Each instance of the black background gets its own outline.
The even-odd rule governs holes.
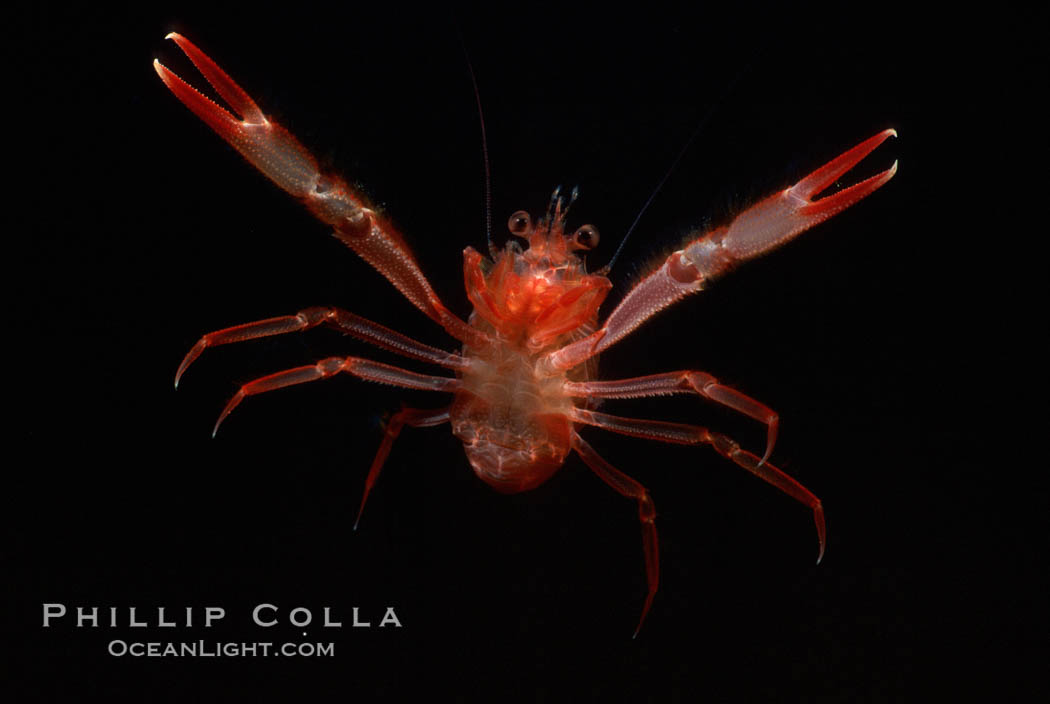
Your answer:
[[[854,17],[750,11],[516,7],[505,10],[400,6],[258,10],[242,4],[222,11],[48,12],[26,16],[18,67],[15,164],[26,186],[10,203],[19,219],[7,269],[15,287],[13,360],[8,369],[14,440],[25,456],[10,465],[12,595],[17,701],[61,701],[99,690],[115,700],[311,701],[457,695],[555,702],[576,692],[610,701],[755,700],[892,701],[1031,694],[1048,658],[1045,461],[1014,462],[996,418],[1012,408],[1013,325],[978,288],[996,267],[971,216],[983,206],[959,180],[980,170],[966,150],[986,107],[1008,93],[988,59],[987,42],[1007,47],[1023,16],[983,27],[964,18],[927,19],[873,8]],[[710,116],[629,241],[612,278],[614,303],[650,262],[677,248],[690,227],[720,222],[887,126],[900,131],[843,181],[847,184],[901,161],[898,176],[868,200],[659,316],[601,357],[602,379],[689,368],[706,370],[778,410],[783,424],[773,460],[823,499],[830,538],[825,563],[815,567],[816,541],[809,511],[705,448],[679,448],[583,430],[598,452],[649,488],[660,516],[661,588],[640,638],[630,639],[646,591],[636,508],[593,476],[575,456],[549,483],[526,495],[500,496],[476,479],[448,427],[403,432],[370,499],[360,531],[350,529],[383,420],[401,404],[438,408],[445,399],[338,378],[248,400],[211,440],[210,427],[238,383],[334,354],[355,354],[425,370],[325,330],[208,350],[175,393],[170,385],[180,358],[203,332],[318,305],[337,305],[448,350],[452,341],[294,202],[250,168],[164,89],[150,65],[155,56],[198,87],[204,82],[165,34],[171,30],[190,37],[323,160],[363,187],[401,227],[440,296],[463,316],[462,248],[484,245],[483,176],[477,115],[464,48],[477,75],[488,130],[496,239],[514,209],[541,212],[554,185],[581,186],[571,223],[593,222],[604,235],[596,260],[603,263],[698,124]],[[105,654],[110,639],[336,642],[335,658],[135,659]],[[216,629],[40,628],[43,602],[151,610],[222,605],[228,616]],[[764,428],[695,398],[609,402],[606,412],[705,424],[759,451]],[[392,604],[403,628],[256,628],[249,613],[260,602],[333,610],[348,627],[354,605],[374,624]]]

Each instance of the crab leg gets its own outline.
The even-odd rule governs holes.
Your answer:
[[[760,464],[764,464],[770,456],[777,437],[779,418],[777,413],[763,404],[730,387],[721,384],[712,376],[703,372],[687,370],[611,381],[565,382],[564,389],[570,396],[592,398],[634,398],[681,393],[695,393],[767,424],[767,445]]]
[[[704,234],[670,255],[660,268],[633,287],[606,320],[604,326],[591,335],[547,355],[543,362],[551,371],[562,371],[572,368],[616,343],[656,313],[689,294],[700,291],[709,281],[740,263],[761,255],[785,243],[805,230],[829,218],[861,200],[889,181],[896,172],[896,162],[888,169],[859,183],[818,200],[812,200],[892,135],[896,136],[895,130],[887,129],[854,147],[786,189],[763,200],[742,213],[729,225]]]
[[[358,514],[353,526],[353,530],[357,530],[366,501],[383,465],[387,458],[394,442],[405,425],[413,427],[432,427],[449,421],[449,407],[433,410],[416,409],[407,407],[392,416],[386,426],[383,439],[368,473]]]
[[[709,444],[720,454],[812,509],[818,535],[819,548],[817,564],[822,560],[826,545],[826,532],[824,514],[821,501],[802,485],[784,472],[770,464],[762,464],[757,456],[740,448],[738,443],[725,435],[694,425],[620,417],[576,408],[571,415],[573,421],[594,426],[625,435],[664,442],[690,445]]]
[[[281,371],[244,384],[230,400],[220,415],[213,429],[213,438],[223,421],[246,397],[312,381],[328,378],[343,371],[364,380],[406,388],[444,392],[455,392],[459,387],[460,379],[419,374],[381,363],[354,357],[330,357],[311,365]]]
[[[155,59],[154,68],[165,84],[177,98],[272,181],[305,204],[317,218],[334,228],[334,234],[383,275],[413,304],[460,341],[479,347],[488,346],[490,340],[449,311],[436,295],[401,236],[393,226],[381,216],[361,194],[348,186],[339,175],[322,173],[314,156],[290,133],[279,125],[268,120],[250,96],[205,54],[187,39],[175,32],[166,36],[178,45],[222,98],[230,105],[239,118],[203,95]]]
[[[294,315],[277,317],[243,324],[212,332],[202,336],[184,358],[177,371],[174,384],[177,388],[182,375],[206,348],[292,332],[304,331],[323,324],[381,348],[412,358],[454,369],[464,369],[466,361],[459,355],[428,346],[383,326],[341,309],[328,307],[313,307],[301,311]]]
[[[603,458],[578,434],[573,432],[571,440],[573,448],[583,460],[599,477],[620,494],[638,501],[639,517],[642,527],[644,555],[648,587],[647,595],[639,621],[633,636],[636,638],[649,611],[659,583],[659,547],[655,521],[656,514],[654,505],[645,487],[637,481],[615,468]]]

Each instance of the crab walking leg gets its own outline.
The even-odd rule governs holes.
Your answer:
[[[357,530],[366,501],[383,465],[387,458],[394,442],[399,435],[404,425],[415,427],[430,427],[442,424],[449,421],[449,407],[435,410],[416,409],[407,407],[392,416],[386,426],[383,439],[368,473],[358,514],[353,526],[353,530]]]
[[[322,173],[314,156],[290,133],[279,125],[268,120],[250,96],[205,54],[187,39],[175,32],[166,36],[178,45],[222,98],[240,115],[240,119],[203,95],[155,59],[154,68],[164,83],[179,100],[278,186],[305,203],[315,216],[335,229],[335,235],[389,280],[412,303],[457,339],[476,347],[486,346],[492,341],[449,311],[435,294],[400,234],[372,208],[363,195],[352,189],[338,175]]]
[[[654,505],[645,487],[635,480],[615,468],[603,458],[575,431],[572,435],[572,447],[589,467],[604,481],[621,495],[638,500],[640,523],[641,521],[648,591],[641,615],[633,637],[637,637],[649,611],[659,583],[659,549],[655,520],[656,514]]]
[[[462,356],[423,344],[383,326],[341,309],[329,307],[312,307],[301,311],[294,315],[282,316],[243,324],[212,332],[202,336],[187,354],[178,368],[175,380],[176,389],[184,372],[206,348],[265,337],[308,330],[323,324],[381,348],[411,358],[453,369],[463,369],[468,365]]]
[[[324,379],[339,373],[344,372],[365,380],[407,388],[444,392],[455,392],[460,386],[459,379],[419,374],[381,363],[354,357],[331,357],[322,360],[313,365],[298,367],[269,375],[243,385],[224,408],[213,429],[213,438],[224,420],[246,397],[298,384]]]
[[[742,213],[729,225],[704,234],[670,255],[660,268],[634,286],[595,333],[547,355],[543,365],[555,372],[572,368],[616,343],[656,313],[689,294],[700,291],[709,281],[745,261],[759,256],[785,243],[802,232],[853,205],[889,181],[896,172],[896,161],[888,170],[819,200],[812,200],[892,135],[896,136],[895,130],[887,129],[854,147],[788,188],[761,201]]]
[[[664,442],[690,445],[709,444],[720,454],[812,509],[818,535],[819,547],[817,565],[821,562],[826,546],[826,532],[823,508],[819,499],[803,486],[784,472],[770,464],[762,464],[757,456],[740,448],[739,444],[727,436],[693,425],[621,417],[575,408],[571,418],[576,422],[603,428],[612,432]]]
[[[779,422],[778,414],[763,404],[735,389],[721,384],[712,376],[703,372],[684,370],[640,377],[609,381],[566,382],[564,387],[567,394],[574,397],[599,398],[633,398],[682,393],[695,393],[767,424],[767,446],[759,464],[764,464],[770,456],[777,437]]]

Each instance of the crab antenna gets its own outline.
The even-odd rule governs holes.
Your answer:
[[[499,256],[492,237],[492,211],[491,176],[485,123],[479,89],[474,71],[465,42],[460,34],[460,40],[470,75],[478,112],[480,127],[482,152],[485,176],[485,222],[487,246],[491,257],[494,261]]]
[[[573,204],[579,196],[579,186],[574,184],[568,202],[560,212],[559,220],[564,223],[567,218],[568,212]]]
[[[638,224],[644,214],[664,185],[701,130],[711,114],[712,110],[705,117],[694,129],[691,135],[659,182],[653,190],[625,234],[609,262],[595,273],[599,275],[607,276],[622,250],[626,242]]]
[[[560,194],[562,186],[559,184],[552,193],[546,213],[540,225],[545,225],[549,230],[554,221],[553,218],[557,217],[558,212],[561,203]]]
[[[709,109],[694,129],[692,133],[670,166],[638,213],[610,260],[605,266],[595,272],[597,275],[607,276],[622,250],[627,240],[654,199],[689,148],[704,127],[750,67],[750,65],[745,65],[736,75],[725,89],[720,97]]]

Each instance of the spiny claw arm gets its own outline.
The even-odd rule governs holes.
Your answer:
[[[176,33],[170,33],[166,38],[174,41],[184,52],[221,97],[227,101],[240,118],[231,113],[202,94],[155,59],[154,67],[163,82],[180,101],[256,167],[283,189],[297,197],[305,197],[316,184],[320,175],[316,160],[293,136],[279,125],[269,121],[249,95],[242,89],[214,62],[187,39]],[[350,207],[365,207],[363,202],[353,202],[351,197]]]
[[[819,200],[812,200],[852,168],[888,138],[897,134],[894,129],[886,129],[844,153],[818,169],[789,188],[764,200],[747,210],[733,221],[719,243],[731,260],[727,265],[756,257],[786,242],[803,231],[831,217],[864,198],[889,181],[896,172],[897,162],[883,172]],[[699,240],[686,248],[686,258],[694,263],[702,273],[711,246]],[[713,266],[707,276],[721,272],[717,262],[712,262]]]
[[[896,136],[896,130],[887,129],[856,146],[810,174],[792,186],[761,201],[741,214],[729,225],[704,234],[669,256],[660,268],[634,286],[607,319],[604,326],[591,335],[549,354],[544,361],[550,369],[561,371],[574,367],[611,346],[627,335],[656,313],[689,294],[699,291],[712,279],[742,262],[759,256],[783,244],[807,229],[829,218],[861,200],[889,181],[896,172],[896,161],[888,170],[819,200],[812,200],[892,135]]]
[[[176,32],[166,36],[178,45],[222,98],[226,100],[239,117],[207,98],[155,59],[154,68],[164,83],[177,98],[272,181],[305,204],[317,218],[335,228],[334,234],[383,275],[412,303],[459,340],[477,347],[487,346],[492,341],[450,312],[438,298],[397,230],[376,212],[364,196],[348,186],[339,175],[322,173],[314,156],[287,130],[267,119],[251,97],[194,44]]]

